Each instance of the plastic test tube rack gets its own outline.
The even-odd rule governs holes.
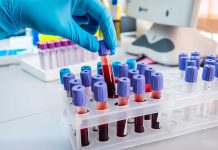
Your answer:
[[[193,89],[192,93],[186,94],[187,85],[186,82],[181,79],[177,69],[163,72],[164,77],[164,88],[162,92],[162,96],[160,100],[155,100],[149,97],[146,102],[139,103],[135,102],[129,98],[129,102],[127,106],[116,106],[117,99],[108,99],[108,104],[109,108],[105,111],[96,111],[94,102],[89,102],[87,106],[88,110],[87,114],[78,116],[74,113],[75,111],[73,106],[69,102],[63,87],[60,87],[60,91],[64,105],[64,120],[66,128],[70,138],[72,149],[109,149],[107,148],[116,149],[126,148],[161,140],[162,140],[197,131],[213,127],[218,126],[218,107],[212,112],[208,107],[208,114],[204,117],[193,115],[192,120],[186,121],[184,118],[184,108],[197,105],[204,103],[212,103],[216,104],[218,99],[218,85],[216,81],[209,90],[205,91],[203,89],[203,81],[201,81],[201,70],[199,70],[198,79],[196,86],[197,88]],[[116,137],[116,122],[128,118],[133,118],[135,117],[155,113],[161,113],[160,125],[160,129],[151,129],[151,120],[144,120],[144,133],[138,133],[134,132],[134,124],[128,124],[127,132],[127,136],[123,137]],[[92,130],[93,127],[105,123],[109,123],[109,140],[104,142],[99,142],[97,138],[98,133]],[[89,128],[89,136],[90,144],[87,146],[81,147],[80,134],[79,130],[83,128]]]

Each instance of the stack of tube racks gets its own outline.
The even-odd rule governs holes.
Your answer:
[[[172,69],[167,71],[162,72],[164,77],[164,86],[161,98],[158,100],[151,98],[149,94],[145,93],[146,98],[145,102],[138,103],[132,100],[132,96],[130,96],[128,105],[124,106],[118,106],[117,103],[118,99],[108,99],[108,109],[104,110],[96,110],[94,100],[89,101],[87,105],[88,112],[85,114],[79,115],[75,113],[75,108],[72,104],[71,98],[67,97],[66,92],[62,86],[60,86],[60,94],[62,98],[64,106],[64,122],[66,130],[68,134],[72,149],[110,149],[120,149],[132,147],[139,145],[153,142],[171,138],[190,133],[218,126],[218,78],[214,79],[209,88],[205,90],[205,82],[201,79],[202,73],[202,69],[199,70],[198,78],[194,88],[190,88],[194,85],[187,83],[180,75],[178,69]],[[141,116],[149,115],[155,113],[159,114],[160,129],[155,129],[151,128],[151,120],[145,119],[144,122],[144,132],[140,133],[134,132],[134,123],[128,123],[127,131],[127,135],[123,137],[118,137],[116,133],[117,132],[116,125],[117,121]],[[98,132],[93,130],[94,126],[108,123],[109,127],[108,131],[109,135],[109,141],[100,142],[98,139]],[[88,127],[89,135],[89,146],[81,146],[81,140],[80,129],[83,129]],[[206,106],[206,111],[202,114],[201,105]]]

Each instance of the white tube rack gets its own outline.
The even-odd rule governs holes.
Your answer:
[[[71,144],[72,149],[112,149],[121,149],[135,146],[161,140],[167,139],[186,134],[205,129],[218,126],[218,100],[218,80],[214,81],[212,87],[206,91],[203,90],[203,82],[201,82],[201,74],[199,74],[199,79],[193,93],[190,94],[186,93],[186,83],[178,77],[177,72],[179,71],[171,70],[172,71],[163,72],[164,76],[164,89],[162,92],[162,96],[160,100],[155,100],[149,97],[145,103],[136,103],[130,97],[128,106],[116,106],[117,99],[108,99],[108,104],[109,108],[105,111],[99,111],[95,110],[95,101],[89,101],[87,106],[89,111],[86,115],[79,115],[75,114],[74,108],[62,87],[59,89],[64,103],[64,121]],[[128,135],[125,137],[116,137],[116,121],[128,118],[132,118],[143,115],[157,113],[161,113],[161,118],[160,123],[161,129],[151,129],[150,124],[150,120],[144,120],[145,133],[134,133],[134,124],[128,124]],[[184,119],[184,108],[192,106],[195,108],[201,103],[208,103],[208,107],[206,116],[202,117],[194,113],[192,119],[188,121]],[[92,130],[92,127],[105,123],[109,123],[109,140],[105,142],[98,142],[98,132]],[[89,136],[90,144],[89,146],[81,147],[80,140],[80,129],[89,127]]]

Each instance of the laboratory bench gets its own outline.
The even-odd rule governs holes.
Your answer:
[[[59,81],[49,82],[43,82],[33,76],[22,70],[19,65],[12,65],[10,66],[0,67],[0,88],[1,94],[0,103],[1,101],[0,110],[0,150],[48,150],[50,149],[55,150],[69,150],[71,149],[66,132],[65,131],[62,118],[62,105],[58,90]],[[209,150],[217,150],[218,144],[217,140],[218,138],[218,127],[217,127],[185,135],[170,139],[130,148],[129,149],[153,150],[174,149],[180,150],[186,149]],[[168,67],[155,66],[164,69]]]

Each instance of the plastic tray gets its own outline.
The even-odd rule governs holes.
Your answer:
[[[105,111],[99,111],[95,110],[95,102],[93,101],[88,103],[89,112],[87,114],[78,116],[74,112],[74,107],[70,103],[70,99],[66,97],[66,93],[61,86],[60,91],[64,104],[64,115],[65,125],[71,141],[72,149],[103,149],[107,148],[118,149],[126,148],[161,140],[170,138],[189,133],[213,127],[218,126],[218,108],[213,108],[218,106],[218,85],[218,80],[214,81],[211,88],[207,91],[203,90],[203,82],[200,80],[201,74],[199,74],[199,80],[193,93],[187,93],[186,89],[187,85],[183,80],[178,77],[178,70],[170,70],[172,71],[163,72],[164,76],[164,89],[162,92],[162,96],[160,100],[155,100],[149,97],[145,103],[135,103],[130,97],[128,106],[120,107],[115,105],[117,99],[108,99],[109,108]],[[128,118],[131,118],[148,114],[161,113],[161,119],[160,123],[161,129],[150,129],[150,121],[144,120],[145,128],[145,133],[135,133],[133,129],[134,125],[132,124],[128,124],[128,135],[125,137],[116,137],[116,121]],[[192,119],[188,121],[184,119],[184,107],[196,106],[202,103],[209,103],[207,116],[203,117],[194,114]],[[92,127],[109,122],[109,133],[110,139],[105,142],[100,142],[97,140],[98,132],[92,131]],[[89,128],[89,135],[90,145],[85,147],[80,146],[80,128]]]

